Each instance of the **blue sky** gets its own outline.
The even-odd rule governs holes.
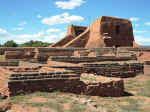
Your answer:
[[[150,13],[149,15],[150,9],[150,5],[149,7],[150,1],[148,0],[0,0],[0,43],[4,43],[8,40],[13,40],[18,43],[22,43],[31,40],[38,40],[46,42],[54,42],[60,39],[65,35],[68,24],[72,24],[88,26],[92,23],[93,20],[101,16],[112,16],[130,19],[133,25],[135,39],[138,44],[145,45],[150,45]]]

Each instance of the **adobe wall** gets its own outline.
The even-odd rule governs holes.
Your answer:
[[[24,51],[5,51],[5,52],[4,56],[5,60],[10,59],[24,59]]]
[[[72,73],[74,72],[68,74],[68,72],[59,72],[55,71],[53,72],[43,72],[37,73],[39,72],[29,73],[14,73],[10,75],[8,85],[10,95],[15,95],[23,93],[28,93],[38,91],[46,91],[50,92],[57,91],[68,92],[72,93],[89,95],[108,96],[122,96],[124,93],[124,85],[123,80],[114,80],[112,79],[106,83],[102,81],[102,82],[100,81],[96,83],[85,83],[85,82],[80,80],[80,75],[74,74]]]
[[[131,22],[129,20],[117,18],[111,17],[102,16],[102,17],[95,20],[90,26],[90,37],[88,42],[86,46],[86,48],[97,48],[104,47],[121,46],[131,46],[132,48],[134,39],[133,32],[133,30]],[[104,38],[106,37],[111,37],[109,38]]]
[[[0,66],[19,66],[19,61],[0,61]]]
[[[94,74],[103,76],[112,77],[119,77],[124,78],[133,77],[141,73],[143,74],[144,72],[144,63],[139,62],[135,61],[130,61],[132,62],[128,61],[130,62],[105,62],[91,63],[83,64],[83,71],[87,73],[96,73]]]
[[[80,34],[84,32],[87,28],[87,27],[80,26],[70,25],[68,27],[66,36],[62,38],[62,39],[55,43],[50,46],[51,47],[63,47],[70,42],[75,39],[75,37],[79,36]]]
[[[16,51],[29,52],[30,50],[30,52],[34,51],[35,48],[31,47],[25,47],[23,48],[19,47],[21,48],[15,47],[0,47],[0,55],[4,55],[5,51]]]
[[[90,30],[88,27],[84,32],[75,37],[74,39],[63,46],[65,48],[69,47],[72,48],[76,47],[79,48],[85,48],[85,46],[89,39]]]
[[[74,57],[60,56],[53,56],[49,58],[49,61],[63,62],[74,63],[85,63],[96,62],[111,61],[129,61],[136,60],[138,59],[134,56],[131,56],[127,57],[129,56],[122,57],[124,56],[119,57],[113,56],[105,56],[91,57]]]

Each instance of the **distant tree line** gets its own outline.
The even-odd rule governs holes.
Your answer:
[[[49,43],[40,41],[33,41],[33,40],[26,42],[22,44],[18,44],[12,40],[5,42],[4,44],[0,45],[0,47],[47,47],[53,43]]]

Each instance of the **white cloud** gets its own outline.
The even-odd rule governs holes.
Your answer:
[[[21,28],[16,28],[13,30],[18,31],[23,31],[25,29],[23,28],[19,27]]]
[[[17,25],[22,26],[28,23],[25,21],[24,21],[22,22]]]
[[[0,28],[0,34],[6,34],[8,32],[5,30]]]
[[[135,36],[135,40],[138,44],[143,45],[150,45],[150,37],[139,36]]]
[[[5,42],[9,40],[13,40],[18,43],[23,43],[30,40],[37,40],[42,41],[43,35],[44,37],[44,32],[42,31],[34,34],[21,34],[17,35],[9,33],[8,32],[4,35],[0,34],[0,40],[3,42]]]
[[[71,9],[69,10],[74,9],[75,9],[75,8],[80,6],[84,3],[86,2],[83,0],[71,0],[69,1],[57,1],[56,4],[58,8],[65,9]]]
[[[133,32],[139,34],[146,33],[148,31],[144,30],[133,30]]]
[[[133,22],[136,22],[140,20],[140,18],[136,17],[132,17],[129,19]]]
[[[134,27],[139,27],[141,25],[139,24],[133,24]]]
[[[45,32],[50,33],[56,32],[55,33],[62,31],[59,29],[55,29],[51,28],[49,29]]]
[[[150,22],[146,22],[145,24],[146,26],[150,26]]]
[[[37,38],[39,38],[44,35],[44,32],[42,31],[40,32],[39,32],[36,34],[27,34],[17,35],[17,37],[22,38],[34,38],[32,39]]]
[[[64,13],[59,15],[48,17],[49,18],[44,18],[42,21],[43,24],[53,25],[60,24],[68,23],[73,22],[80,22],[84,20],[84,18],[80,16],[73,15],[69,15],[69,13]]]
[[[36,40],[45,42],[49,42],[50,43],[55,42],[59,40],[64,37],[64,36],[66,32],[63,31],[59,29],[49,29],[45,31],[41,31],[36,33],[30,34],[14,34],[10,33],[3,29],[0,29],[0,40],[1,40],[0,42],[3,43],[9,40],[13,40],[18,43],[22,43],[32,40]],[[54,32],[56,33],[51,33]]]
[[[37,19],[38,17],[39,19],[43,17],[41,15],[37,15]]]
[[[65,36],[66,32],[60,32],[56,34],[50,34],[45,36],[43,40],[45,42],[53,43],[59,40]]]

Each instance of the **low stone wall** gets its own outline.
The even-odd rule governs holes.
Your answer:
[[[120,80],[115,80],[111,79],[110,81],[104,82],[103,80],[96,83],[86,83],[80,79],[80,75],[78,74],[76,74],[72,71],[65,70],[63,71],[59,71],[41,72],[13,72],[13,73],[11,72],[9,76],[8,86],[10,95],[15,95],[23,93],[25,93],[25,94],[37,91],[46,91],[50,92],[57,91],[68,92],[72,93],[89,95],[108,96],[120,96],[124,95],[124,85],[123,80],[119,79]]]
[[[146,65],[150,65],[150,61],[146,61],[144,62]]]
[[[5,52],[4,56],[5,60],[16,59],[24,59],[24,52],[22,51],[5,51]]]
[[[136,60],[138,59],[134,56],[126,57],[120,57],[110,56],[106,56],[92,57],[69,57],[61,56],[58,56],[54,57],[50,57],[49,60],[52,61],[64,62],[77,63],[93,62],[110,61],[127,61],[132,60]]]
[[[44,54],[50,56],[73,56],[74,49],[70,49],[56,48],[38,48],[37,51],[39,54]]]
[[[134,61],[132,62],[108,62],[91,63],[83,64],[83,69],[84,69],[83,71],[87,73],[92,73],[103,76],[112,77],[120,77],[122,78],[133,77],[140,73],[142,73],[143,75],[144,71],[144,63],[138,62],[139,61],[135,62]]]
[[[3,61],[1,62],[0,60],[0,66],[19,66],[19,61]]]
[[[123,96],[124,94],[124,84],[123,80],[122,80],[119,78],[107,78],[109,77],[96,76],[92,74],[85,74],[81,75],[81,81],[82,81],[86,84],[86,88],[84,90],[84,94],[88,95],[101,96]]]
[[[33,47],[25,47],[23,48],[19,47],[21,48],[17,47],[0,47],[0,55],[4,55],[5,51],[20,51],[24,52],[28,51],[26,52],[30,51],[30,52],[34,51],[35,48]]]

